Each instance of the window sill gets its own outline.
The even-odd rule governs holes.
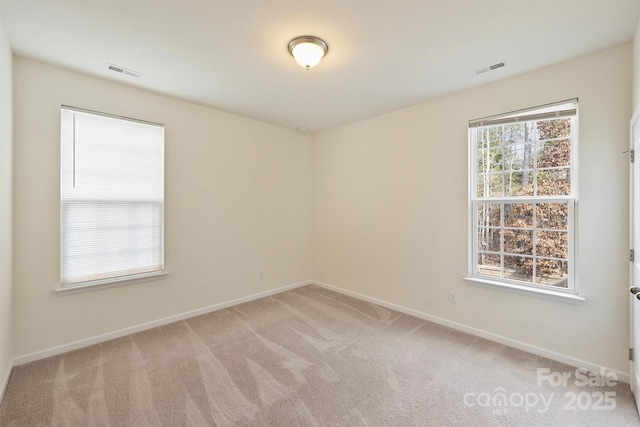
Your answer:
[[[164,279],[169,273],[165,271],[161,271],[157,272],[145,273],[119,277],[76,283],[71,285],[61,286],[57,288],[53,290],[58,296],[62,296],[85,292],[98,290],[122,286],[149,281]]]
[[[465,277],[464,279],[468,284],[490,288],[537,297],[575,304],[580,304],[585,303],[586,299],[576,294],[562,291],[555,291],[551,289],[546,289],[529,287],[524,285],[520,285],[475,277]]]

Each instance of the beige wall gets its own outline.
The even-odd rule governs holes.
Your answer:
[[[14,61],[15,120],[14,195],[14,355],[19,356],[223,302],[311,279],[311,137],[296,132],[122,85],[16,57]],[[59,142],[61,103],[165,124],[166,146],[166,183],[165,240],[167,279],[60,297],[52,291],[59,283]],[[264,279],[258,280],[258,271],[263,269]]]
[[[319,281],[528,344],[622,372],[628,372],[628,163],[623,151],[627,149],[631,101],[632,48],[630,43],[611,49],[445,97],[313,136],[314,182],[313,257],[314,279]],[[577,269],[580,292],[588,301],[575,305],[470,285],[463,282],[467,267],[468,228],[467,213],[467,120],[567,99],[579,96],[579,229]],[[447,292],[456,291],[458,304],[447,303]]]
[[[13,353],[12,344],[12,53],[5,35],[2,23],[1,8],[0,11],[0,396],[2,393],[5,381],[8,376]]]
[[[11,278],[0,282],[0,376],[13,355],[18,356],[306,280],[312,277],[317,280],[595,364],[627,372],[628,334],[627,298],[627,162],[622,153],[628,145],[632,57],[638,57],[638,36],[633,48],[628,44],[517,77],[476,88],[314,136],[312,154],[311,138],[288,130],[21,58],[14,59],[14,271],[13,353],[11,349]],[[465,283],[467,236],[467,120],[569,98],[580,97],[580,190],[578,264],[580,290],[587,302],[578,306],[472,286]],[[61,103],[164,123],[166,127],[166,264],[168,279],[61,297],[52,293],[59,281],[59,108]],[[0,218],[9,221],[11,177],[3,166]],[[2,107],[0,149],[11,152],[10,109]],[[2,68],[0,78],[7,95],[0,91],[0,104],[11,103],[9,78]],[[1,237],[2,265],[11,253],[10,227]],[[447,303],[449,289],[458,293],[458,304]],[[2,52],[1,67],[10,62],[11,56]],[[638,81],[634,78],[634,103],[638,103]],[[9,51],[2,36],[0,46]],[[262,268],[266,278],[257,279]]]

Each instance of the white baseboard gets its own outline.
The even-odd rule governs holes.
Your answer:
[[[149,322],[92,337],[16,357],[13,361],[13,366],[17,366],[38,360],[57,355],[107,341],[150,329],[219,310],[279,293],[314,283],[310,280],[305,281],[286,286],[221,303],[175,315]]]
[[[578,368],[582,368],[596,373],[603,369],[607,372],[615,373],[618,379],[629,384],[630,374],[604,367],[579,359],[499,335],[483,330],[428,314],[351,291],[318,281],[309,280],[290,285],[202,308],[100,335],[17,357],[13,359],[8,371],[0,384],[0,400],[3,395],[13,367],[85,347],[171,323],[230,307],[307,285],[312,284],[413,316],[512,347]]]
[[[0,383],[0,402],[2,402],[12,371],[12,370],[15,365],[15,359],[12,359],[5,374]]]
[[[606,372],[614,373],[619,381],[629,383],[630,379],[629,373],[622,372],[617,370],[599,366],[589,362],[529,344],[480,329],[469,326],[424,313],[419,311],[371,297],[355,292],[340,288],[336,286],[317,281],[312,282],[316,285],[349,296],[385,307],[400,312],[444,326],[487,339],[502,344],[544,357],[559,362],[578,368],[586,369],[591,372],[600,373],[601,368]]]

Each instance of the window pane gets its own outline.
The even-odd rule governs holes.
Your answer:
[[[562,261],[543,259],[536,259],[536,282],[540,284],[549,285],[566,288],[568,287],[568,261]]]
[[[485,128],[484,127],[485,131],[487,140],[487,147],[501,147],[505,144],[503,142],[505,137],[504,134],[504,130],[502,126],[493,126]]]
[[[487,128],[483,127],[477,127],[479,128],[475,128],[476,142],[478,150],[488,148],[488,141]]]
[[[478,175],[478,197],[497,197],[502,196],[502,173],[482,173]]]
[[[478,255],[477,268],[478,274],[496,277],[501,277],[501,271],[500,256],[498,255],[479,252]]]
[[[533,204],[504,204],[504,219],[506,227],[523,228],[533,228]]]
[[[568,204],[564,203],[539,203],[536,207],[537,228],[544,229],[563,230],[567,230]]]
[[[478,227],[501,226],[500,213],[500,204],[484,203],[480,203],[478,206]]]
[[[537,231],[536,236],[536,254],[539,256],[543,256],[567,259],[568,257],[568,232],[557,232]]]
[[[516,123],[499,126],[503,128],[502,129],[501,137],[505,144],[516,144],[520,143],[525,142],[525,132],[526,134],[525,123]]]
[[[516,196],[533,196],[534,191],[533,186],[533,180],[534,172],[530,170],[511,172],[505,173],[505,195],[509,197]]]
[[[562,195],[567,195],[571,194],[570,177],[570,168],[562,168],[564,169],[542,170],[537,171],[537,193],[539,196]]]
[[[571,134],[571,118],[563,118],[559,119],[543,120],[537,121],[537,130],[538,136],[540,140],[569,137]]]
[[[483,251],[500,252],[501,248],[501,234],[499,228],[480,228],[478,231],[478,250]]]
[[[516,256],[504,255],[504,278],[528,282],[533,282],[533,259],[529,257]]]
[[[504,251],[507,253],[533,255],[533,230],[522,230],[506,229],[504,232]]]
[[[571,163],[571,144],[570,139],[564,139],[560,140],[549,140],[539,143],[537,149],[537,168],[546,168],[566,166],[567,168]]]
[[[483,150],[478,150],[478,171],[483,173],[500,171],[503,169],[502,164],[502,148],[494,148]]]
[[[532,144],[529,143],[525,144],[510,144],[505,146],[504,153],[504,170],[516,170],[531,169],[534,167],[533,160],[533,148]]]

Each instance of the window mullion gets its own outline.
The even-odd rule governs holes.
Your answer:
[[[505,254],[504,245],[504,207],[504,203],[501,203],[500,206],[500,260],[501,278],[505,278],[504,269],[505,271],[504,258],[504,252]]]
[[[532,225],[532,245],[533,267],[533,278],[532,276],[533,283],[538,283],[537,280],[537,203],[533,203],[532,208],[533,212],[532,213],[533,220]]]

